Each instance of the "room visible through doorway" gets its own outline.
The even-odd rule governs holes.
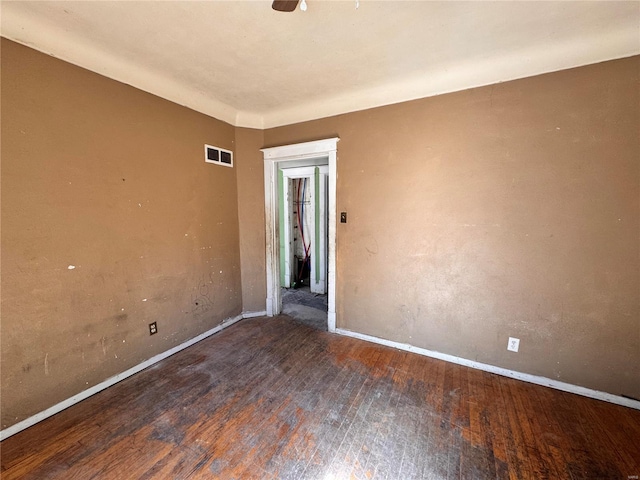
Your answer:
[[[279,168],[278,188],[279,202],[279,233],[280,281],[282,300],[282,312],[315,328],[327,331],[327,288],[328,184],[328,165],[318,165],[291,167]]]

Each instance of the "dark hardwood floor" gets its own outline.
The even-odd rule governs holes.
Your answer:
[[[503,479],[630,479],[640,474],[640,411],[601,402],[313,329],[285,316],[243,321],[86,400],[2,442],[1,447],[1,479],[184,479],[188,478],[377,479]]]

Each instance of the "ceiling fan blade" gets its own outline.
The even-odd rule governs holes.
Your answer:
[[[277,11],[286,12],[291,12],[295,10],[298,4],[298,0],[274,0],[272,4],[272,8]]]

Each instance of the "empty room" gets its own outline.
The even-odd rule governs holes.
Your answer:
[[[419,1],[335,0],[179,1],[0,1],[1,108],[0,475],[2,479],[321,479],[638,479],[640,475],[640,2],[634,1]]]

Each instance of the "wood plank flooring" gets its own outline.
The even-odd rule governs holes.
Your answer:
[[[285,316],[245,320],[80,403],[8,439],[1,443],[1,479],[185,479],[189,478],[260,479],[631,479],[640,475],[640,411],[585,398],[313,329]]]

